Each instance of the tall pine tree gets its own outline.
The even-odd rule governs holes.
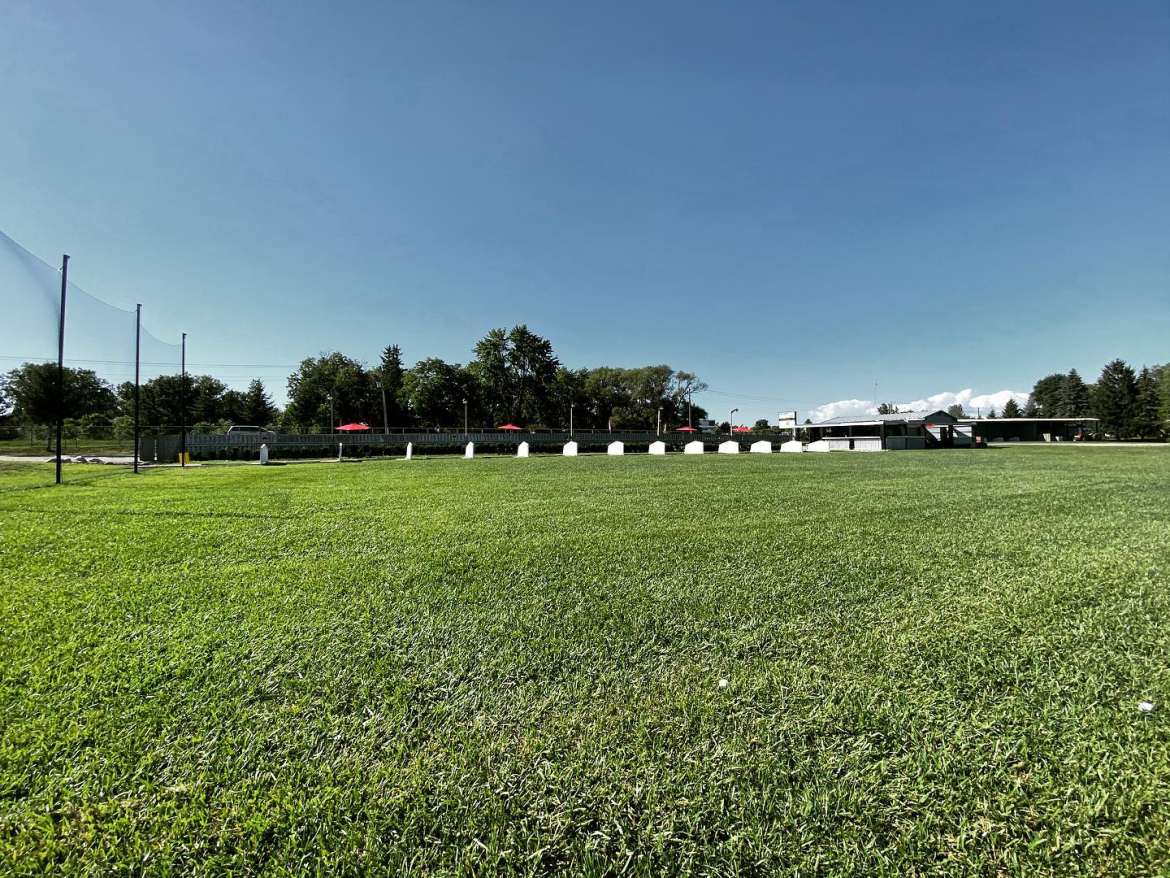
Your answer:
[[[1077,418],[1090,416],[1090,402],[1088,388],[1074,367],[1064,377],[1060,387],[1055,416],[1065,418]]]
[[[1132,426],[1135,437],[1146,439],[1161,439],[1163,435],[1160,412],[1159,388],[1154,373],[1144,365],[1136,381],[1135,413]]]
[[[242,405],[242,418],[245,423],[262,427],[267,427],[275,423],[279,413],[271,397],[266,391],[264,384],[260,379],[254,379],[243,396]]]
[[[1120,359],[1115,359],[1104,367],[1095,388],[1093,406],[1103,432],[1115,439],[1132,438],[1134,434],[1133,423],[1136,411],[1137,393],[1137,381],[1133,369]]]
[[[1018,418],[1022,416],[1020,408],[1018,404],[1014,398],[1009,398],[1003,409],[1002,416],[1004,418]]]

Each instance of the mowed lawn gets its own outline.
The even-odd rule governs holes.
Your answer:
[[[75,483],[51,488],[51,467],[10,466],[0,472],[0,872],[239,873],[907,874],[1150,875],[1170,873],[1170,448],[1026,447],[993,450],[873,454],[457,459],[146,471],[66,468]]]

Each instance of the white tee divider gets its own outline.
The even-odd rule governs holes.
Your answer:
[[[468,442],[465,448],[464,459],[472,459],[474,456],[475,447],[474,442]]]
[[[698,440],[687,443],[684,447],[684,454],[693,455],[700,455],[704,453],[704,443]]]
[[[772,453],[772,443],[765,440],[761,440],[751,444],[749,451],[752,453]]]
[[[666,455],[666,445],[664,441],[654,441],[649,446],[649,455]]]
[[[607,446],[607,454],[613,456],[622,456],[624,453],[624,443],[621,441],[614,441]]]
[[[782,444],[780,450],[783,453],[800,453],[804,451],[804,446],[799,440],[793,439]]]
[[[413,450],[412,443],[408,442],[406,448],[405,459],[409,461],[412,457]]]
[[[578,456],[578,444],[574,441],[568,441],[563,448],[563,456]]]
[[[718,453],[723,454],[736,454],[740,453],[740,448],[738,442],[732,440],[728,440],[718,445]]]
[[[812,452],[830,452],[830,447],[829,442],[823,439],[809,443],[807,447],[807,451]]]
[[[521,442],[518,447],[517,454],[517,458],[528,458],[530,449],[528,442]]]

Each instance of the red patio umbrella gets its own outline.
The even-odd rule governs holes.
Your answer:
[[[689,426],[684,426],[676,428],[676,432],[685,432],[690,433],[697,432],[697,429]]]
[[[742,425],[740,426],[736,426],[732,428],[732,433],[746,433],[751,432],[751,428]]]
[[[338,426],[336,429],[340,432],[351,432],[366,431],[370,429],[369,425],[362,423],[349,423],[349,424]]]
[[[497,429],[503,430],[507,430],[518,431],[522,429],[521,427],[509,423],[501,426]]]

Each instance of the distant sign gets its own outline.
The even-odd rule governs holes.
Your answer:
[[[794,429],[797,425],[797,412],[795,411],[780,412],[778,416],[778,428],[782,430],[787,429]]]

